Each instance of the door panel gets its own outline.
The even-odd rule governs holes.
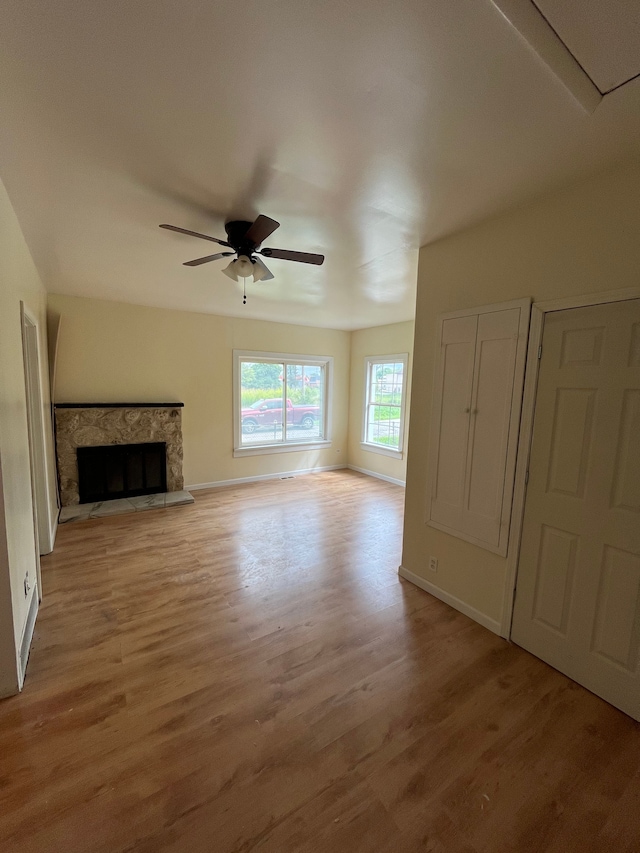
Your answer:
[[[474,378],[475,397],[472,401],[471,420],[467,458],[468,474],[463,523],[465,531],[480,540],[494,546],[499,544],[507,451],[512,404],[515,361],[520,319],[519,308],[482,314],[478,320]]]
[[[640,322],[634,324],[632,332],[631,343],[629,351],[629,366],[640,366]]]
[[[550,313],[545,320],[512,632],[512,639],[635,718],[640,719],[640,359],[638,355],[640,320],[640,299]]]
[[[580,498],[583,496],[587,465],[591,444],[593,413],[597,393],[597,389],[558,388],[556,392],[555,411],[550,440],[550,454],[547,490]]]
[[[603,325],[591,328],[583,329],[571,329],[564,332],[562,338],[561,367],[572,365],[599,365],[602,351],[603,339],[605,330]]]
[[[638,660],[640,585],[640,556],[607,546],[605,546],[600,578],[600,584],[592,649],[602,656],[632,672],[638,667]]]
[[[566,637],[569,608],[571,597],[577,550],[578,538],[572,533],[542,524],[539,557],[536,570],[533,618],[553,629]]]
[[[431,504],[431,516],[433,520],[454,528],[460,527],[464,501],[464,484],[469,428],[477,321],[477,315],[447,320],[443,323],[441,369],[438,379],[441,398],[441,412],[438,427],[439,450]]]
[[[640,514],[640,391],[627,389],[624,394],[621,427],[621,433],[618,445],[618,456],[613,480],[612,501],[612,508],[623,509]]]

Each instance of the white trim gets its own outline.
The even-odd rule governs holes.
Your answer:
[[[232,397],[233,415],[234,455],[256,455],[273,452],[276,447],[284,451],[289,449],[288,443],[264,445],[262,450],[242,445],[241,404],[241,375],[240,364],[242,360],[262,361],[276,363],[286,362],[307,365],[315,365],[323,367],[325,372],[325,385],[323,397],[323,416],[324,436],[316,442],[302,442],[303,447],[309,446],[314,448],[330,446],[332,435],[333,374],[334,356],[266,352],[234,349],[232,353],[233,363],[232,367],[233,383]],[[301,449],[299,444],[295,449]]]
[[[500,623],[478,610],[472,607],[460,599],[436,586],[413,572],[400,565],[398,571],[399,576],[412,583],[460,612],[494,633],[500,635]]]
[[[403,452],[387,447],[366,442],[361,442],[360,445],[362,450],[369,452],[372,452],[398,459],[403,459]]]
[[[601,101],[603,95],[575,58],[569,49],[531,0],[492,0],[493,4],[547,66],[578,104],[589,114],[593,113]]]
[[[261,445],[243,447],[234,449],[233,456],[236,457],[272,454],[277,453],[297,451],[310,451],[320,449],[326,449],[331,447],[331,441],[323,441],[313,442],[315,443],[308,442],[298,443],[292,442],[285,444]]]
[[[19,676],[19,656],[16,643],[10,565],[7,539],[5,505],[8,491],[5,487],[3,482],[1,458],[0,460],[0,699],[18,693],[20,689]]]
[[[534,303],[532,307],[525,380],[512,513],[512,531],[507,558],[507,575],[505,581],[503,608],[500,633],[504,638],[510,638],[523,522],[526,498],[526,478],[532,442],[539,367],[538,351],[542,343],[545,314],[551,312],[638,299],[640,298],[640,286],[608,292],[601,292]]]
[[[269,361],[275,363],[280,363],[284,360],[294,362],[298,364],[322,364],[332,357],[321,354],[278,352],[234,349],[233,354],[243,359],[252,359],[256,356],[256,360],[265,361]]]
[[[502,545],[495,546],[465,532],[445,525],[429,518],[426,522],[427,526],[438,530],[456,538],[461,539],[483,549],[502,556],[506,556],[504,548]]]
[[[502,311],[511,310],[515,308],[528,309],[531,305],[531,297],[524,297],[518,299],[472,307],[444,313],[438,316],[439,326],[441,326],[443,320],[461,318],[469,316]]]
[[[538,302],[534,303],[534,307],[543,312],[543,313],[570,309],[637,299],[640,298],[640,287],[624,288],[608,292],[599,292]]]
[[[349,463],[346,467],[351,470],[397,485],[405,487],[406,483],[405,481],[363,468],[350,464]]]
[[[528,471],[539,363],[538,354],[542,334],[544,315],[534,303],[531,310],[531,317],[522,404],[512,507],[511,531],[507,556],[507,565],[500,634],[507,639],[510,637],[515,590],[516,575],[519,557],[526,491],[526,472]]]
[[[404,451],[405,431],[405,417],[408,380],[408,353],[400,353],[398,354],[383,354],[364,357],[364,368],[365,372],[363,402],[361,426],[361,446],[364,450],[376,452],[401,459]],[[371,378],[371,369],[374,364],[390,364],[393,363],[403,363],[403,373],[402,392],[400,406],[400,422],[397,449],[367,441],[367,424]]]
[[[49,497],[49,474],[47,465],[46,430],[41,363],[41,352],[40,327],[36,318],[22,301],[20,302],[23,355],[25,378],[25,395],[29,444],[32,487],[39,554],[49,554],[53,547],[51,538],[52,512]]]
[[[42,585],[40,556],[51,552],[54,546],[51,539],[52,509],[50,501],[49,476],[47,461],[46,435],[41,358],[40,326],[36,318],[21,299],[20,304],[20,314],[25,390],[25,405],[29,455],[30,490],[31,494],[35,555],[35,571],[38,596],[42,598]]]
[[[186,491],[210,489],[268,480],[285,478],[336,470],[344,470],[347,466],[343,464],[329,466],[322,466],[304,469],[298,469],[270,474],[258,475],[248,477],[188,485],[184,486]]]

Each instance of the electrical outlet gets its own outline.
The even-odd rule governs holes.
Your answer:
[[[436,557],[431,556],[429,559],[429,569],[433,572],[437,572],[438,568],[438,561]]]

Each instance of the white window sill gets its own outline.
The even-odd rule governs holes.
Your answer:
[[[385,446],[377,445],[365,442],[361,442],[361,447],[363,450],[398,459],[403,459],[403,451],[393,449]]]
[[[306,451],[316,449],[325,449],[331,446],[331,440],[322,440],[324,441],[294,443],[266,445],[259,445],[247,447],[235,448],[232,456],[237,457],[278,453],[300,451]]]

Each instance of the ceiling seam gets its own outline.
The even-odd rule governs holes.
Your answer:
[[[603,92],[584,66],[582,64],[569,47],[558,31],[555,28],[551,22],[540,8],[535,0],[530,0],[540,15],[552,30],[581,69],[592,83],[602,97],[608,92]]]

